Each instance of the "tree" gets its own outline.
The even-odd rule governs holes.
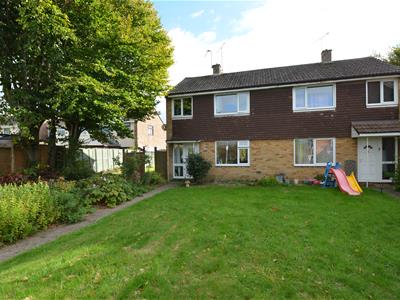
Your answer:
[[[68,56],[63,72],[63,81],[59,84],[61,100],[58,104],[57,109],[60,113],[60,118],[65,121],[66,128],[69,132],[69,159],[74,161],[79,145],[79,136],[85,129],[95,138],[101,141],[107,141],[115,135],[125,137],[131,134],[128,128],[124,125],[124,121],[129,118],[141,120],[155,113],[156,97],[163,95],[168,88],[168,68],[172,63],[172,48],[167,34],[163,29],[156,12],[151,3],[141,0],[104,0],[66,1],[60,0],[58,3],[73,25],[78,42],[68,49]]]
[[[400,66],[400,45],[396,46],[398,47],[393,47],[391,51],[389,52],[388,57],[388,61],[392,64]]]
[[[67,17],[51,0],[32,0],[28,1],[6,0],[0,3],[0,42],[2,46],[0,50],[0,80],[3,90],[3,99],[6,103],[3,107],[7,115],[17,122],[20,129],[20,142],[26,150],[31,164],[36,163],[39,143],[39,130],[44,121],[54,116],[52,107],[57,97],[57,88],[56,84],[60,77],[60,72],[65,56],[63,48],[75,39]]]

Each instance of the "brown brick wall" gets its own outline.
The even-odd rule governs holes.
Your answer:
[[[324,167],[295,167],[293,164],[293,140],[254,140],[250,142],[250,167],[215,167],[215,142],[202,142],[200,145],[200,150],[203,157],[210,161],[213,166],[209,174],[209,180],[249,180],[258,179],[267,176],[275,176],[276,174],[283,173],[290,179],[297,179],[301,180],[311,178],[318,174],[324,173]],[[336,138],[336,160],[342,163],[346,160],[353,160],[357,161],[357,140],[349,138]]]
[[[168,132],[168,139],[179,140],[201,140],[205,141],[239,139],[261,140],[318,137],[351,137],[351,122],[366,120],[385,120],[398,119],[399,113],[398,107],[381,108],[366,108],[366,96],[365,81],[356,81],[352,82],[336,83],[336,110],[332,111],[308,112],[292,112],[292,87],[250,91],[250,115],[237,117],[214,117],[213,102],[213,95],[194,96],[193,101],[193,119],[185,120],[175,120],[171,122],[171,100],[167,100]]]

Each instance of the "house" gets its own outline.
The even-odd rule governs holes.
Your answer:
[[[353,166],[360,182],[389,182],[395,169],[398,152],[398,138],[400,134],[399,107],[399,88],[400,68],[373,57],[369,57],[336,61],[331,61],[331,50],[323,50],[320,63],[316,63],[222,74],[220,65],[213,65],[213,75],[183,79],[167,96],[167,134],[169,179],[186,178],[185,160],[190,152],[197,152],[213,164],[209,174],[210,179],[221,180],[250,179],[283,174],[288,178],[303,180],[322,173],[327,160]]]
[[[119,166],[117,162],[122,163],[122,161],[125,149],[144,148],[151,152],[156,147],[161,150],[166,149],[166,137],[165,126],[158,114],[145,121],[128,120],[125,125],[132,129],[134,138],[116,138],[106,143],[102,143],[90,137],[90,135],[86,130],[81,134],[80,139],[82,143],[81,151],[81,158],[88,161],[96,172],[106,171]],[[0,125],[0,174],[6,174],[15,172],[27,167],[28,161],[23,150],[18,145],[14,145],[13,140],[19,131],[17,124]],[[47,163],[47,142],[49,134],[49,127],[47,122],[44,122],[39,131],[39,138],[41,142],[39,150],[40,162],[44,164]],[[57,128],[56,136],[58,140],[57,145],[62,148],[68,145],[67,141],[68,131],[61,126]]]

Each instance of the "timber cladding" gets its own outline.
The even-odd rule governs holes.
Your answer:
[[[399,107],[366,108],[366,92],[365,81],[354,81],[348,82],[336,83],[336,109],[331,111],[299,112],[292,112],[292,87],[250,91],[250,115],[246,116],[214,117],[214,98],[213,94],[197,96],[193,96],[193,119],[185,120],[173,120],[168,123],[168,139],[177,140],[201,140],[205,141],[226,140],[250,140],[281,139],[330,137],[345,138],[351,136],[351,122],[369,120],[394,120],[399,118]],[[167,102],[167,111],[168,121],[171,121],[171,102],[170,98]]]
[[[223,167],[215,166],[215,142],[200,142],[200,153],[205,159],[211,162],[213,166],[208,175],[208,180],[212,181],[216,180],[220,181],[231,180],[255,180],[267,176],[273,176],[283,173],[290,179],[297,179],[301,180],[313,178],[316,175],[324,173],[324,167],[300,167],[294,166],[293,140],[252,140],[250,143],[250,166],[236,167],[235,166]],[[349,138],[336,138],[336,161],[343,163],[347,160],[352,160],[357,161],[357,140]]]

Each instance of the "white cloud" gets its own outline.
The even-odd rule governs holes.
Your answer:
[[[244,11],[241,17],[234,21],[233,29],[235,34],[226,40],[223,52],[223,69],[227,72],[286,65],[307,63],[319,61],[322,48],[333,48],[333,59],[342,59],[366,56],[376,53],[386,53],[393,46],[400,42],[400,32],[398,28],[398,13],[400,9],[400,0],[382,0],[378,3],[374,0],[354,1],[342,0],[331,1],[311,0],[298,1],[284,0],[270,0],[257,7]],[[169,33],[175,48],[175,63],[170,69],[171,84],[175,84],[187,76],[195,76],[211,74],[210,57],[203,57],[208,48],[214,51],[214,62],[220,62],[219,48],[224,41],[218,41],[214,32],[205,32],[197,36],[192,33],[181,28],[173,28]],[[323,39],[323,45],[317,40],[327,32],[328,36]]]
[[[213,17],[213,22],[216,23],[220,22],[222,18],[222,17],[218,15],[218,17],[217,15],[214,19]]]
[[[191,16],[193,18],[195,18],[199,17],[204,14],[205,10],[203,9],[204,10],[200,10],[192,13]]]

